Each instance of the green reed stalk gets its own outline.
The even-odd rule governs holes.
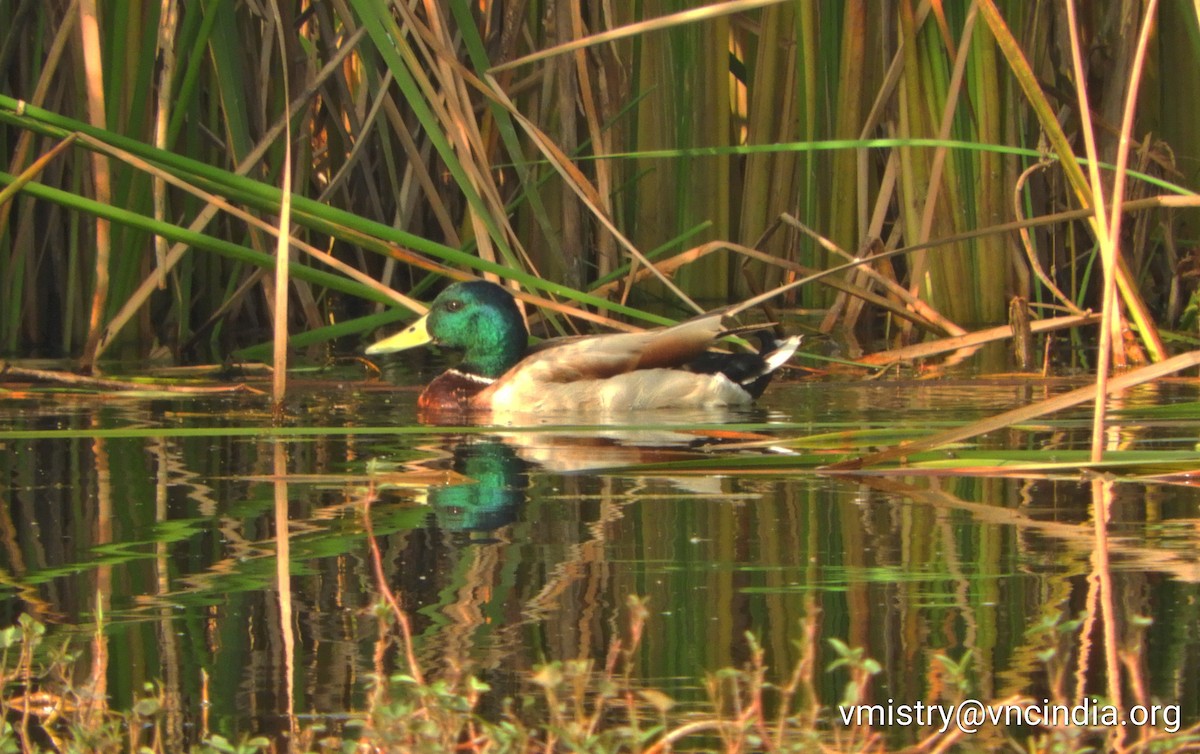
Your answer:
[[[280,45],[293,81],[313,82],[294,104],[298,238],[403,291],[427,275],[392,259],[392,243],[460,268],[491,272],[572,298],[643,250],[660,247],[688,228],[708,228],[695,242],[726,240],[753,246],[785,211],[853,254],[878,235],[886,249],[918,245],[1011,220],[1017,160],[981,147],[1032,145],[1043,129],[1056,162],[1023,186],[1027,217],[1054,213],[1065,203],[1090,201],[1074,145],[1056,120],[1072,84],[1043,52],[1060,42],[1046,35],[1053,7],[982,0],[972,29],[966,4],[897,3],[882,13],[863,0],[708,5],[698,19],[678,13],[693,8],[676,0],[566,8],[549,20],[537,6],[507,17],[492,4],[426,4],[418,14],[382,0],[319,4],[290,19],[284,41],[274,42],[244,4],[215,0],[184,4],[170,43],[179,64],[166,83],[155,83],[159,2],[116,0],[96,7],[104,129],[81,128],[79,99],[67,84],[83,76],[76,17],[53,5],[26,6],[0,34],[0,137],[14,175],[26,168],[36,139],[80,129],[257,213],[277,213],[281,139]],[[112,228],[112,258],[100,262],[95,226],[75,204],[51,206],[22,197],[0,207],[0,279],[6,287],[0,346],[8,354],[30,347],[78,353],[89,328],[85,309],[105,274],[112,286],[100,316],[108,322],[156,270],[149,225]],[[215,314],[265,322],[267,305],[249,281],[259,273],[249,256],[184,253],[168,277],[168,292],[146,297],[122,336],[144,354],[152,342],[188,343]],[[1025,256],[1006,237],[994,235],[878,267],[956,321],[1000,321],[1008,294],[1022,293],[1032,279]],[[1163,237],[1143,232],[1136,269],[1117,268],[1123,302],[1152,355],[1160,353],[1150,301],[1163,278],[1183,285],[1161,248],[1190,249],[1198,224],[1182,212],[1164,220]],[[1185,185],[1195,187],[1195,129],[1186,92],[1178,96],[1145,77],[1143,114],[1131,135],[1167,134]],[[744,260],[714,253],[676,273],[690,294],[725,298],[782,282],[779,266]],[[1200,57],[1194,16],[1168,3],[1160,12],[1159,57],[1181,66]],[[110,158],[112,205],[143,219],[152,213],[151,177],[139,168]],[[41,175],[43,185],[95,198],[89,152],[74,149]],[[1065,228],[1036,240],[1043,264],[1072,297],[1092,305],[1082,268],[1088,256],[1054,258],[1045,241],[1073,233]],[[787,230],[762,239],[764,251],[814,268],[829,264],[811,236]],[[297,277],[291,332],[315,329],[334,312],[311,282]],[[219,213],[202,226],[204,236],[263,254],[273,239]],[[176,237],[206,211],[204,199],[172,187],[160,212]],[[161,94],[172,103],[163,150],[139,152],[154,139],[154,100]],[[1114,73],[1097,64],[1089,73],[1099,92],[1118,91]],[[864,145],[857,139],[930,138],[929,146]],[[842,309],[850,323],[869,324],[873,303]],[[805,305],[827,306],[829,294],[818,286],[798,293]],[[1145,171],[1171,162],[1151,141]],[[1095,6],[1083,22],[1101,30],[1110,10]],[[366,313],[363,303],[342,298],[350,320]],[[46,107],[16,117],[15,98]],[[634,296],[658,295],[664,285],[638,283]],[[225,348],[234,344],[235,326],[219,338]],[[617,253],[619,233],[630,247]],[[240,167],[253,178],[230,177]]]

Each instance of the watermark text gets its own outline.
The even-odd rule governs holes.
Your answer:
[[[893,727],[932,727],[944,734],[953,727],[965,734],[973,734],[985,725],[1010,727],[1021,726],[1039,726],[1061,727],[1065,726],[1112,727],[1129,725],[1138,727],[1149,726],[1160,728],[1169,734],[1180,730],[1180,705],[1133,705],[1123,714],[1117,707],[1087,699],[1076,705],[1052,704],[1047,698],[1038,703],[989,705],[974,699],[967,699],[955,704],[899,703],[892,699],[881,704],[839,706],[837,711],[844,726]]]

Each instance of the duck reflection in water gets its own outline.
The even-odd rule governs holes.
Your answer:
[[[417,499],[428,506],[418,525],[396,533],[385,546],[389,585],[403,597],[420,641],[417,658],[428,671],[452,674],[473,672],[493,689],[480,706],[496,705],[517,692],[541,657],[552,655],[577,657],[594,651],[595,617],[600,614],[614,554],[612,538],[643,499],[660,497],[728,501],[739,496],[726,479],[713,474],[629,476],[631,467],[674,461],[712,458],[703,450],[727,439],[749,440],[745,433],[698,429],[622,430],[607,427],[571,428],[557,427],[479,434],[448,432],[420,450],[431,455],[395,477],[395,485],[420,489]],[[727,412],[717,415],[686,412],[679,417],[691,426],[719,424],[748,417]],[[532,650],[526,645],[531,627],[544,639]]]
[[[426,475],[429,471],[452,472],[449,483],[427,485],[418,499],[429,506],[434,523],[443,531],[480,533],[493,532],[517,521],[529,490],[531,472],[570,474],[703,458],[705,449],[724,442],[758,438],[744,433],[715,433],[702,430],[665,429],[651,430],[607,429],[573,432],[563,429],[544,431],[507,432],[490,435],[445,435],[437,446],[424,448],[436,457],[408,465],[412,471]],[[705,475],[667,476],[664,481],[682,491],[705,495],[720,495],[720,481]],[[699,412],[691,412],[683,418],[700,419]],[[713,419],[711,411],[703,412],[704,418]],[[730,414],[722,411],[721,417],[728,422]]]
[[[451,469],[467,479],[461,483],[429,488],[426,499],[439,528],[448,531],[475,532],[492,532],[514,522],[526,495],[530,464],[519,457],[513,448],[496,438],[470,437],[459,440],[452,448]]]

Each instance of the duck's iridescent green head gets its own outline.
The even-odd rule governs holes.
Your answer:
[[[496,379],[517,363],[524,356],[528,340],[528,333],[522,316],[512,296],[500,286],[484,281],[470,281],[452,284],[436,297],[427,314],[401,333],[373,344],[365,352],[370,355],[402,350],[431,342],[464,351],[464,358],[459,370]]]

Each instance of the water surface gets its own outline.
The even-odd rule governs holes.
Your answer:
[[[349,379],[295,384],[284,424],[275,426],[262,395],[175,397],[14,392],[0,404],[0,624],[27,613],[80,641],[84,674],[101,605],[108,658],[106,691],[115,707],[127,707],[146,682],[158,683],[181,704],[173,733],[183,742],[217,732],[286,731],[289,693],[295,714],[336,728],[364,709],[371,674],[400,668],[395,646],[381,644],[377,583],[363,517],[368,505],[387,583],[413,619],[419,662],[429,676],[466,670],[493,686],[485,710],[527,687],[531,669],[549,660],[604,659],[612,640],[628,631],[628,596],[646,597],[651,611],[638,661],[639,680],[691,705],[703,699],[704,673],[748,660],[747,631],[759,638],[780,681],[800,658],[797,639],[814,636],[818,669],[837,659],[827,638],[862,648],[884,668],[870,686],[873,699],[934,702],[954,695],[960,682],[978,699],[1047,694],[1078,666],[1072,634],[1055,629],[1078,617],[1093,598],[1091,485],[1081,479],[900,473],[866,475],[630,472],[629,467],[734,453],[712,448],[756,434],[784,438],[875,428],[950,426],[1024,404],[1073,386],[1030,379],[778,384],[754,409],[699,415],[644,415],[624,424],[514,427],[425,427],[415,421],[415,389]],[[1111,527],[1115,596],[1128,617],[1121,630],[1147,700],[1182,704],[1184,720],[1196,721],[1200,696],[1200,621],[1197,614],[1197,491],[1173,479],[1119,482]],[[1081,413],[980,438],[980,447],[1070,449],[1087,443],[1087,418]],[[1193,448],[1197,424],[1116,420],[1114,446]],[[289,687],[276,566],[279,501],[286,505],[294,653]],[[1194,387],[1162,385],[1124,395],[1122,406],[1197,400]],[[817,693],[826,705],[837,703],[847,678],[845,669],[816,673]],[[1087,691],[1105,693],[1100,660],[1091,657]],[[961,678],[951,678],[941,657],[964,663]],[[847,453],[833,440],[819,452]]]

